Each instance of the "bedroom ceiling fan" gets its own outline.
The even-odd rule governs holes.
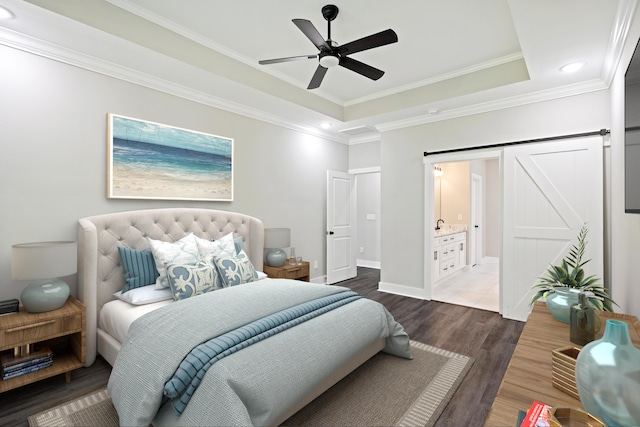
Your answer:
[[[396,34],[392,29],[385,30],[340,46],[331,39],[331,22],[337,17],[339,9],[334,5],[327,5],[322,8],[323,17],[328,23],[328,37],[326,41],[309,20],[301,19],[293,19],[292,21],[310,40],[319,50],[319,54],[297,56],[265,60],[260,60],[259,64],[263,65],[309,59],[319,59],[319,64],[307,89],[314,89],[319,87],[328,69],[339,65],[373,80],[377,80],[384,75],[384,71],[378,69],[349,57],[348,55],[399,41]]]

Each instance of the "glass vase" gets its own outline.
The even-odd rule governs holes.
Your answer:
[[[595,334],[600,328],[600,320],[590,302],[589,301],[586,293],[580,290],[578,297],[578,304],[571,306],[570,313],[570,338],[571,342],[582,346],[587,344],[595,339]]]
[[[640,406],[639,402],[640,390],[640,351],[634,347],[630,337],[627,323],[619,320],[608,319],[606,323],[603,337],[584,346],[577,357],[575,370],[577,386],[581,402],[586,411],[600,418],[608,427],[621,426],[640,426]]]
[[[553,292],[546,297],[546,304],[550,312],[551,312],[555,319],[565,323],[570,323],[570,310],[572,306],[578,303],[578,296],[580,291],[578,289],[570,288],[555,288]]]

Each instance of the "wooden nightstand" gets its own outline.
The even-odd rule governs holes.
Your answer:
[[[86,312],[85,306],[71,295],[64,306],[59,309],[42,313],[30,313],[22,311],[15,313],[0,316],[0,352],[13,354],[13,348],[34,344],[47,344],[53,352],[53,365],[49,367],[6,380],[0,380],[0,393],[47,378],[64,373],[68,383],[71,379],[71,371],[84,366],[85,362]]]
[[[298,265],[289,265],[288,263],[281,267],[272,267],[265,264],[263,268],[265,273],[271,278],[276,278],[295,279],[308,282],[310,281],[309,270],[309,262],[305,261]]]

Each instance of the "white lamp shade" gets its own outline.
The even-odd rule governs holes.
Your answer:
[[[76,242],[70,241],[53,241],[51,242],[44,242],[17,244],[12,246],[12,278],[18,280],[28,280],[47,279],[67,276],[77,272],[77,246]]]
[[[265,248],[270,249],[279,249],[291,246],[290,245],[290,228],[268,228],[264,230],[265,234],[264,242]]]

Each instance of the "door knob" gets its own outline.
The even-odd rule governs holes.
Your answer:
[[[478,228],[479,228],[479,225],[476,225],[473,227]]]
[[[327,235],[332,235],[335,233],[333,231],[329,231],[328,230]]]

